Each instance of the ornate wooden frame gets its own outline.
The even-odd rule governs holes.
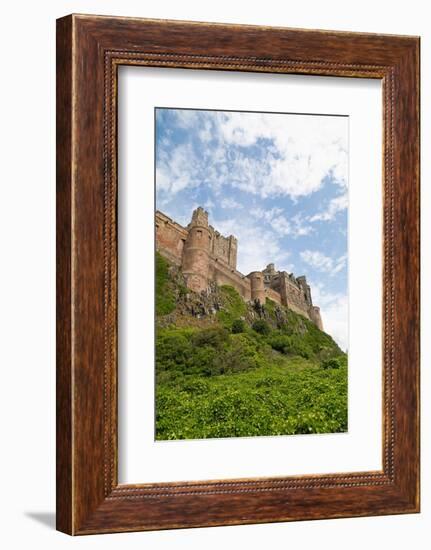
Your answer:
[[[419,512],[419,38],[414,37],[123,18],[73,15],[57,20],[57,529],[70,534],[79,534],[388,514]],[[116,273],[116,107],[117,67],[126,64],[153,66],[375,78],[382,80],[384,108],[384,193],[383,404],[383,470],[341,474],[134,485],[117,484],[117,452]]]

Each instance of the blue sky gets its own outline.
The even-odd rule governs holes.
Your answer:
[[[277,269],[308,276],[314,304],[320,306],[325,330],[333,336],[343,349],[347,349],[347,253],[348,175],[348,118],[332,116],[167,109],[157,108],[156,113],[156,207],[183,225],[187,225],[193,209],[201,205],[209,212],[210,224],[225,235],[234,234],[238,239],[238,270],[245,274],[262,269],[270,262],[275,263]]]

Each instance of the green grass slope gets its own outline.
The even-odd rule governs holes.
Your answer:
[[[213,289],[209,296],[201,297],[185,288],[179,272],[170,266],[166,260],[157,254],[156,263],[156,439],[194,439],[218,437],[259,436],[342,432],[347,430],[347,358],[330,336],[321,331],[305,318],[270,301],[257,311],[251,304],[246,304],[233,288],[226,286]]]

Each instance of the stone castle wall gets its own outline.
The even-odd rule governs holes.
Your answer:
[[[160,211],[156,211],[155,221],[156,235],[156,249],[160,251],[166,258],[176,265],[181,267],[182,261],[183,250],[188,234],[186,229],[171,219]]]
[[[274,265],[270,264],[262,271],[255,271],[245,276],[236,269],[238,243],[234,236],[225,237],[208,224],[208,213],[200,207],[193,212],[191,221],[186,228],[177,223],[161,212],[156,210],[155,222],[156,228],[156,249],[171,262],[181,268],[188,287],[197,292],[206,291],[211,280],[220,285],[232,285],[246,301],[257,300],[264,304],[267,298],[287,307],[309,319],[323,330],[319,307],[312,305],[311,290],[304,276],[297,278],[286,272],[276,271]]]
[[[236,270],[237,258],[237,240],[234,236],[225,237],[222,235],[211,226],[209,226],[211,237],[211,247],[210,252],[213,257],[223,261],[229,266]]]
[[[228,285],[233,286],[246,301],[250,301],[251,299],[250,281],[242,274],[228,265],[222,260],[214,258],[210,258],[210,279],[216,282],[219,286],[224,285]]]
[[[281,297],[279,292],[277,292],[270,288],[265,288],[265,293],[266,297],[270,299],[280,305],[282,305],[281,301]]]

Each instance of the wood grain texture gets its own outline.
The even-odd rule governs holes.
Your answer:
[[[87,16],[69,16],[58,21],[57,94],[57,290],[57,529],[73,534],[186,527],[415,512],[419,511],[419,75],[419,38],[411,37],[230,25]],[[197,482],[118,485],[117,470],[117,237],[116,233],[117,167],[117,67],[122,64],[166,67],[378,78],[383,81],[384,123],[384,168],[383,365],[383,471],[371,472]]]
[[[71,318],[72,314],[71,264],[72,258],[71,244],[72,224],[71,183],[72,151],[71,113],[72,97],[72,42],[71,27],[67,20],[60,20],[57,24],[57,85],[56,89],[57,113],[56,145],[57,149],[56,176],[56,209],[57,213],[56,226],[56,259],[57,263],[56,298],[56,340],[57,344],[56,411],[56,436],[57,440],[56,455],[57,470],[56,483],[56,517],[57,529],[70,533],[72,529],[73,500],[72,489],[72,472],[73,468],[72,453],[72,350],[71,346],[72,332]]]

